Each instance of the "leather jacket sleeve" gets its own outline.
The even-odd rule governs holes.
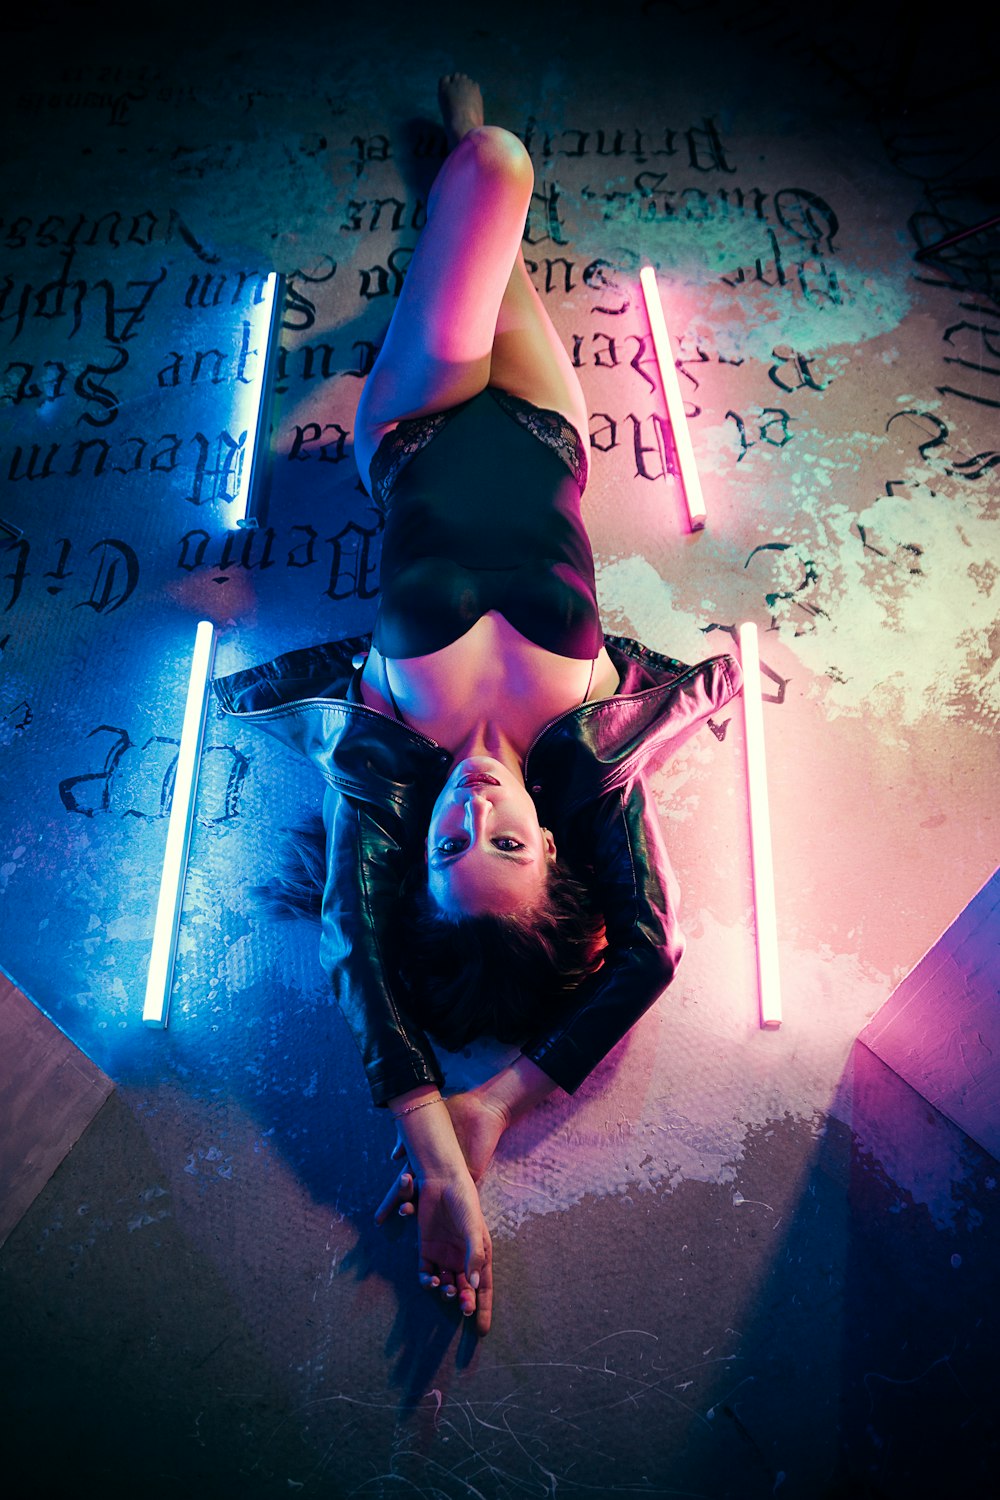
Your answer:
[[[323,802],[327,840],[327,871],[322,910],[321,961],[358,1047],[374,1102],[377,1106],[423,1083],[443,1084],[443,1076],[426,1035],[397,1003],[389,979],[397,971],[392,948],[393,916],[399,900],[400,883],[408,862],[393,815],[370,803],[345,796],[330,787]]]
[[[327,869],[323,901],[322,960],[337,1000],[354,1035],[376,1105],[425,1082],[441,1084],[442,1074],[427,1038],[393,990],[401,991],[393,942],[399,889],[451,755],[433,742],[363,705],[356,690],[356,658],[368,647],[363,637],[295,651],[215,683],[222,710],[254,723],[311,760],[326,780]],[[541,737],[531,759],[531,790],[561,849],[597,872],[595,898],[605,916],[608,948],[602,968],[550,1011],[546,1024],[523,1050],[557,1083],[571,1093],[669,984],[684,945],[676,923],[676,886],[640,770],[649,754],[666,753],[739,689],[738,667],[728,658],[717,658],[692,669],[628,640],[607,638],[622,673],[619,695],[564,716]]]
[[[374,1101],[378,1105],[425,1082],[441,1084],[442,1075],[427,1037],[394,996],[391,979],[396,970],[392,950],[400,883],[413,858],[415,832],[426,825],[427,800],[451,756],[425,738],[388,721],[364,705],[357,685],[358,661],[369,647],[370,637],[355,637],[288,652],[272,661],[219,678],[214,687],[222,711],[263,730],[311,761],[325,780],[326,871],[322,907],[321,958],[335,996],[358,1046]]]
[[[574,841],[586,849],[596,874],[596,902],[604,914],[608,946],[602,967],[587,978],[565,1002],[544,1031],[522,1048],[523,1053],[568,1093],[572,1093],[658,997],[672,979],[685,944],[677,923],[678,888],[665,848],[656,809],[649,807],[647,785],[640,779],[615,789],[583,812],[577,822]]]

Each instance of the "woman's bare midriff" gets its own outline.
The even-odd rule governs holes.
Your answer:
[[[499,722],[523,755],[546,723],[585,701],[613,696],[619,682],[617,670],[603,647],[591,672],[592,662],[555,655],[524,638],[501,614],[490,612],[480,618],[468,632],[439,651],[423,657],[385,660],[373,647],[362,676],[362,697],[368,705],[394,716],[390,687],[406,723],[450,750],[463,743],[474,725],[488,718]]]

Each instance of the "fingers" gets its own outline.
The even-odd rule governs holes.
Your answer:
[[[488,1230],[484,1227],[484,1238],[482,1260],[478,1270],[473,1269],[468,1277],[469,1285],[475,1288],[475,1298],[474,1307],[477,1331],[481,1336],[488,1333],[491,1325],[493,1300],[492,1245]]]
[[[446,1299],[453,1300],[458,1294],[456,1283],[456,1273],[447,1269],[443,1269],[427,1258],[422,1258],[419,1263],[418,1278],[421,1286],[431,1290],[440,1290]]]
[[[479,1288],[476,1295],[475,1326],[479,1335],[484,1336],[490,1331],[492,1318],[493,1296],[492,1265],[487,1262],[481,1275]]]
[[[482,1273],[491,1249],[489,1234],[484,1221],[480,1220],[480,1224],[468,1234],[466,1241],[466,1257],[464,1269],[464,1278],[468,1286],[476,1291],[481,1283]]]
[[[400,1174],[392,1185],[376,1211],[375,1222],[381,1226],[395,1209],[404,1217],[412,1216],[416,1211],[414,1200],[416,1196],[415,1182],[411,1173],[405,1171]]]
[[[481,1271],[472,1273],[476,1283],[463,1271],[455,1272],[444,1269],[425,1259],[420,1262],[418,1276],[420,1287],[430,1291],[439,1291],[444,1301],[456,1303],[465,1318],[474,1318],[477,1334],[484,1335],[489,1332],[492,1319],[493,1291],[491,1246],[484,1256]]]
[[[427,1290],[439,1290],[444,1300],[451,1302],[457,1301],[466,1313],[466,1299],[471,1296],[472,1302],[470,1312],[475,1310],[475,1294],[469,1287],[463,1273],[434,1267],[432,1263],[424,1261],[418,1274],[419,1284]]]
[[[384,1223],[398,1202],[398,1179],[390,1188],[375,1213],[375,1222],[380,1225]]]
[[[464,1317],[471,1317],[476,1313],[477,1303],[477,1291],[463,1271],[456,1279],[456,1284],[459,1307]]]
[[[418,1191],[414,1173],[405,1169],[397,1178],[377,1211],[376,1220],[382,1224],[394,1210],[402,1217],[418,1216],[418,1281],[422,1289],[439,1292],[444,1301],[455,1303],[465,1318],[474,1319],[477,1332],[482,1336],[489,1331],[492,1319],[493,1286],[492,1271],[492,1242],[480,1209],[478,1196],[471,1184],[447,1184],[443,1190],[438,1182],[423,1183]]]
[[[421,1286],[431,1289],[437,1289],[441,1283],[440,1278],[431,1262],[425,1259],[420,1261],[418,1275]]]
[[[413,1217],[417,1211],[416,1202],[417,1192],[415,1180],[409,1171],[403,1171],[397,1180],[397,1201],[402,1200],[399,1204],[398,1214],[403,1217]]]

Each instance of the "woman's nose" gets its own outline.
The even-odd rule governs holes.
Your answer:
[[[482,830],[491,807],[489,800],[481,793],[473,791],[467,801],[465,811],[465,821],[467,830],[473,840]]]

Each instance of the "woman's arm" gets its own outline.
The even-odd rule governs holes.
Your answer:
[[[604,913],[608,945],[601,968],[560,1005],[548,1028],[533,1039],[515,1062],[481,1085],[447,1100],[457,1135],[475,1181],[481,1179],[506,1128],[560,1086],[570,1094],[668,986],[684,948],[676,917],[678,891],[663,842],[656,810],[648,806],[645,783],[639,780],[610,794],[583,816],[577,839],[582,838],[599,879],[597,902]]]
[[[370,636],[358,636],[289,652],[267,663],[217,679],[214,686],[221,709],[239,721],[263,729],[313,763],[328,783],[323,812],[326,840],[326,869],[322,905],[321,959],[361,1055],[375,1104],[424,1084],[440,1085],[442,1076],[428,1040],[394,994],[391,940],[399,899],[399,886],[413,856],[415,789],[440,766],[435,749],[369,713],[357,691],[355,661],[370,650]]]
[[[457,1139],[474,1180],[481,1180],[503,1134],[510,1124],[559,1087],[571,1094],[667,987],[683,952],[683,939],[677,924],[678,889],[663,843],[657,812],[649,806],[645,783],[639,778],[628,787],[619,788],[582,813],[574,833],[580,856],[586,852],[598,874],[597,903],[604,914],[608,945],[601,968],[553,1009],[548,1026],[529,1042],[515,1062],[478,1087],[447,1099]],[[404,1206],[413,1197],[405,1169],[385,1199],[385,1209]],[[396,1152],[397,1159],[409,1150],[401,1140]]]
[[[551,1094],[558,1085],[528,1057],[524,1055],[469,1093],[479,1098],[483,1104],[497,1112],[504,1119],[504,1129]]]
[[[375,1220],[381,1224],[398,1204],[407,1214],[415,1212],[417,1221],[420,1282],[427,1287],[441,1287],[446,1297],[456,1297],[465,1317],[475,1315],[478,1332],[486,1333],[490,1327],[492,1308],[492,1245],[476,1189],[457,1136],[448,1107],[437,1089],[421,1087],[389,1101],[412,1173],[403,1172],[378,1209]]]
[[[527,1057],[521,1056],[498,1073],[473,1089],[450,1096],[447,1103],[457,1138],[474,1181],[478,1183],[485,1174],[505,1130],[519,1118],[552,1093],[557,1085]]]
[[[376,1222],[383,1224],[393,1211],[417,1219],[420,1283],[429,1289],[442,1288],[446,1297],[456,1297],[465,1317],[475,1315],[477,1332],[484,1335],[491,1326],[493,1294],[492,1246],[475,1185],[485,1172],[503,1132],[514,1120],[552,1092],[555,1084],[526,1057],[520,1058],[478,1088],[443,1100],[436,1089],[425,1086],[391,1100],[388,1106],[396,1117],[399,1140],[394,1155],[408,1160],[376,1212]]]
[[[458,1146],[473,1181],[478,1184],[486,1173],[504,1131],[520,1117],[551,1094],[556,1087],[552,1080],[527,1057],[522,1056],[476,1088],[451,1095],[444,1101]],[[412,1160],[409,1133],[404,1133],[401,1120],[397,1127],[399,1136],[391,1158],[407,1162],[381,1203],[376,1221],[382,1224],[395,1209],[405,1216],[415,1213],[417,1183],[410,1169]],[[435,1090],[415,1090],[407,1099],[413,1101],[437,1097]],[[392,1101],[393,1109],[401,1101]]]
[[[585,810],[574,833],[581,855],[587,853],[597,876],[596,902],[604,914],[608,946],[601,969],[589,977],[561,1004],[549,1025],[523,1048],[524,1058],[570,1094],[620,1040],[670,983],[685,946],[677,922],[678,888],[667,855],[655,808],[649,808],[646,784],[639,777],[631,784],[606,795],[594,808]]]
[[[324,816],[327,838],[327,872],[322,914],[321,961],[358,1047],[374,1102],[379,1105],[426,1084],[438,1088],[444,1080],[428,1038],[403,1008],[397,996],[393,953],[388,949],[399,900],[399,886],[408,861],[394,834],[392,820],[371,805],[329,790],[325,797]]]

